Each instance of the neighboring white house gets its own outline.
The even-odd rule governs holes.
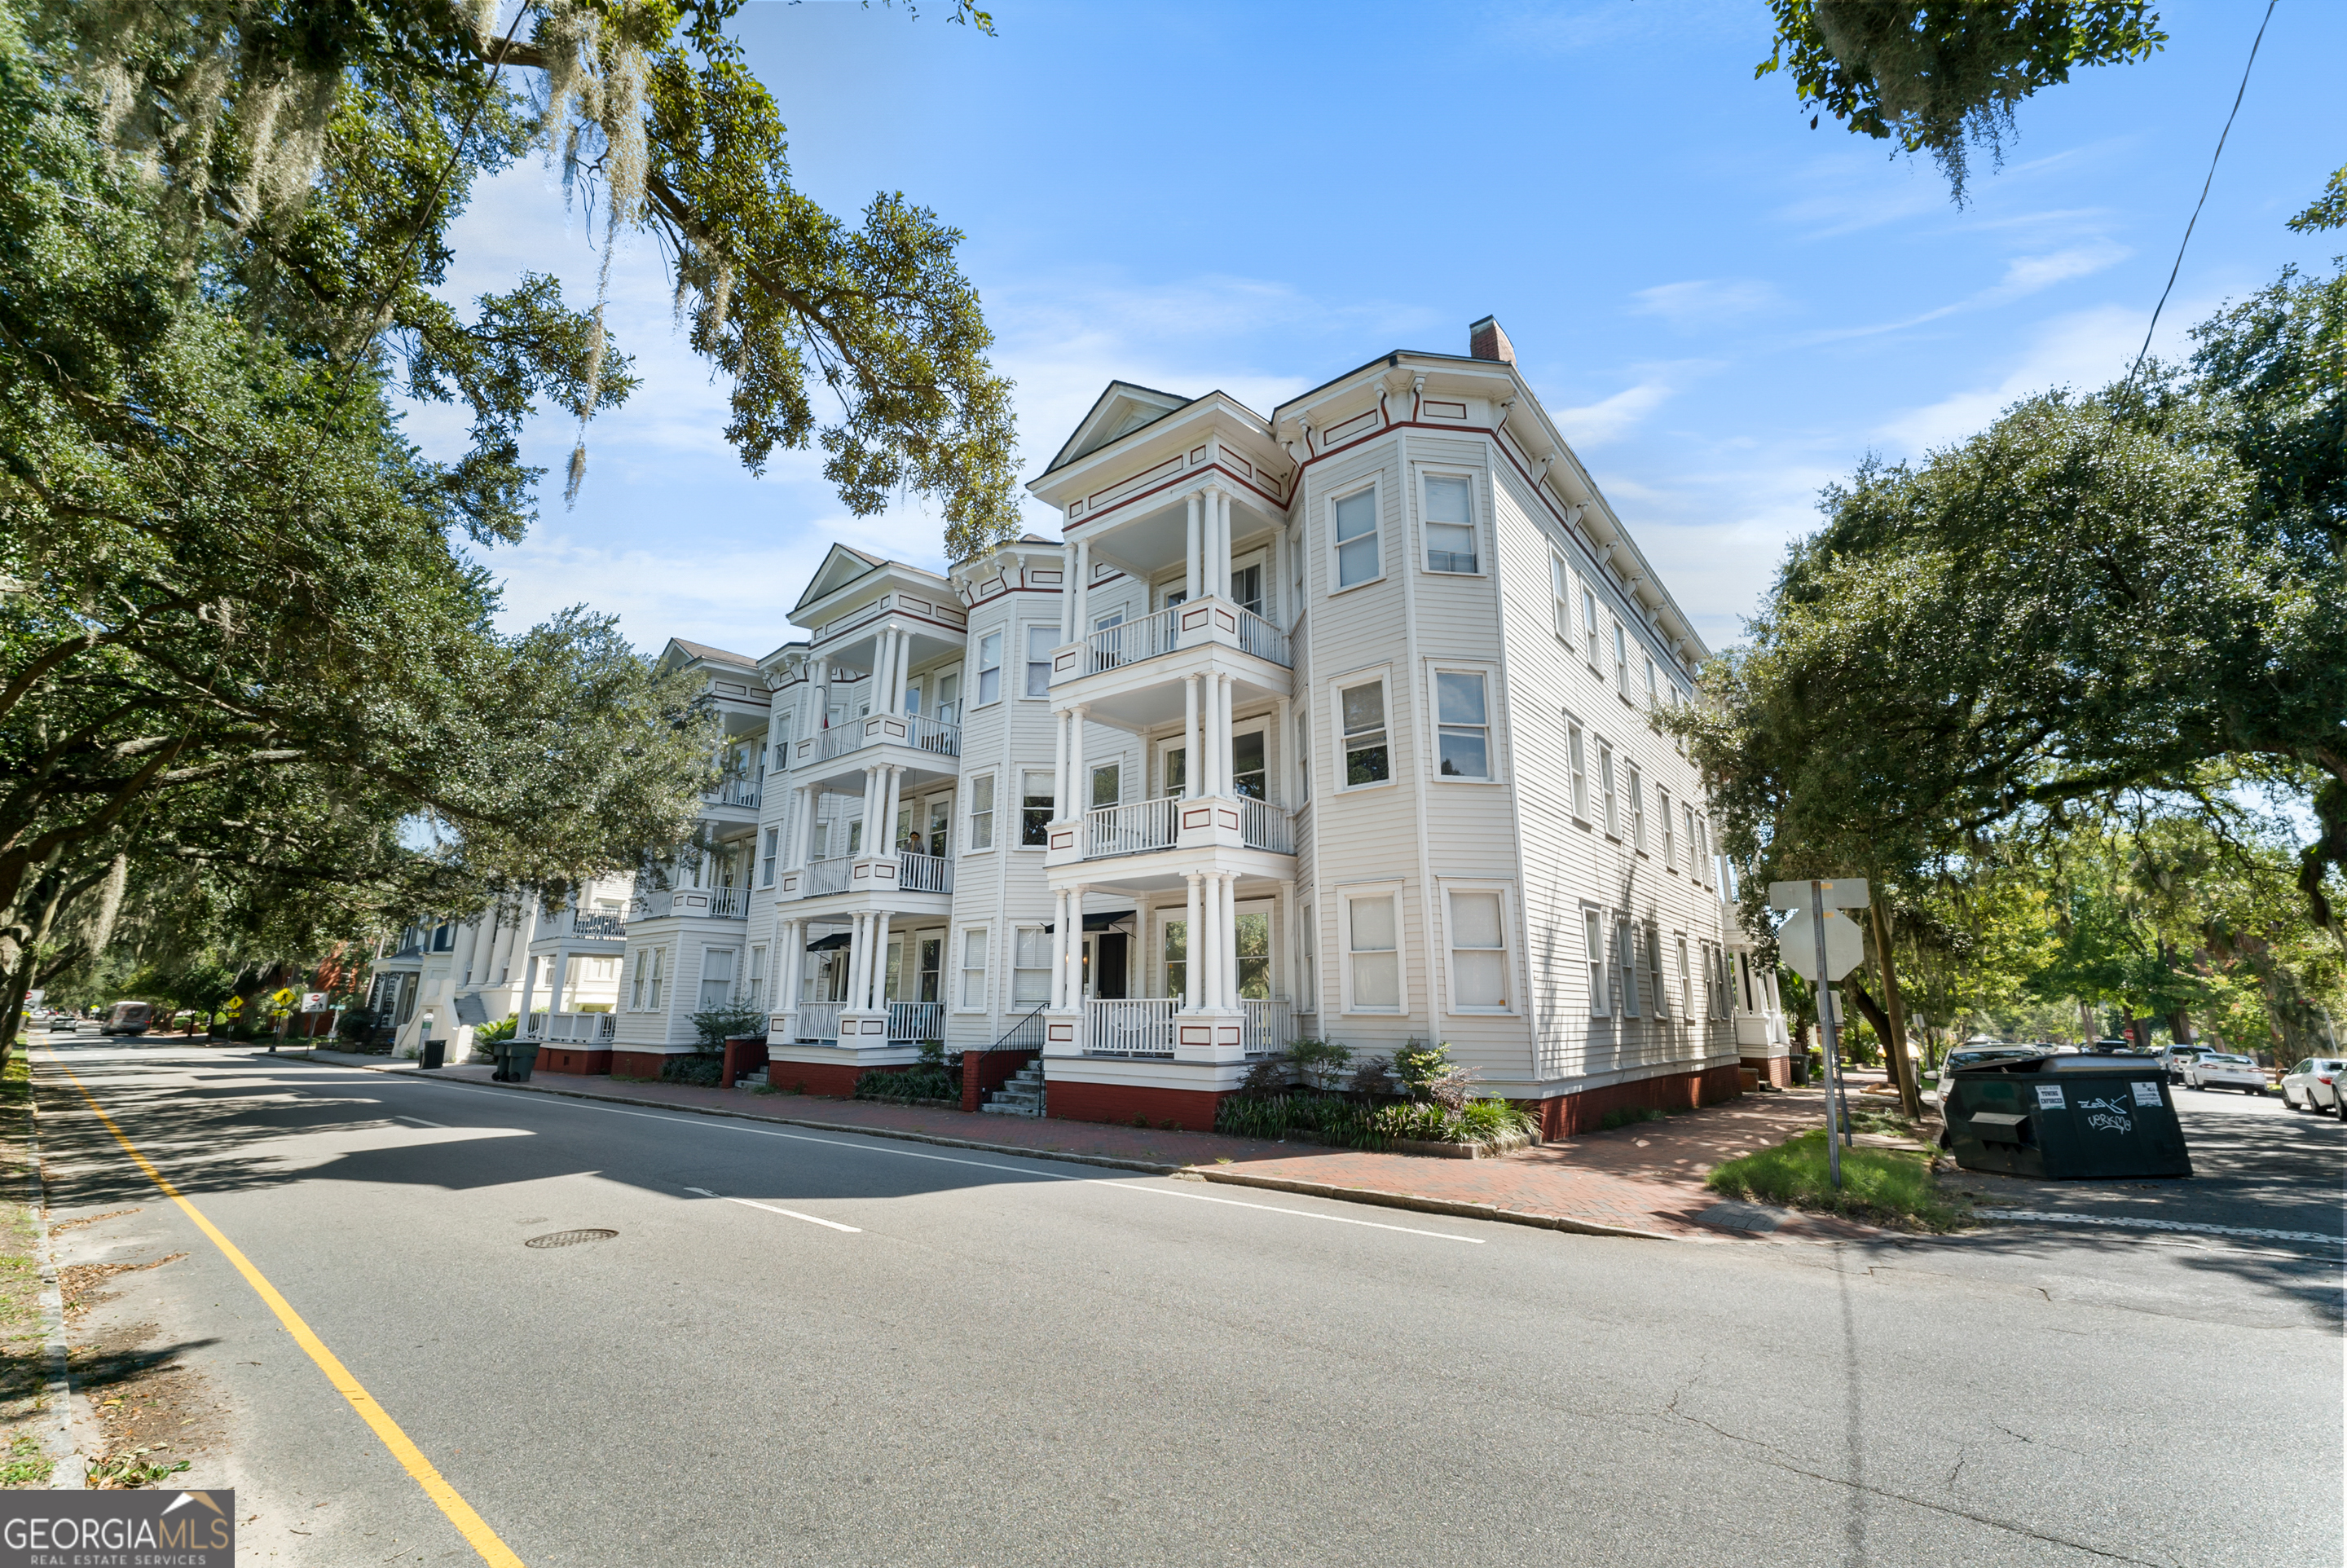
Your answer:
[[[1393,352],[1261,415],[1219,392],[1196,399],[1113,383],[1030,490],[1062,514],[1061,540],[1026,537],[941,575],[835,545],[788,616],[805,636],[757,661],[679,641],[661,656],[705,673],[725,728],[724,784],[705,804],[698,849],[636,883],[610,1020],[583,1027],[550,1007],[548,1050],[592,1027],[612,1054],[548,1064],[644,1073],[692,1040],[692,1012],[725,1002],[765,1008],[773,1082],[844,1094],[860,1071],[913,1061],[919,1041],[1041,1050],[1049,1114],[1203,1126],[1254,1060],[1310,1037],[1383,1054],[1411,1040],[1445,1042],[1489,1091],[1538,1105],[1546,1132],[1574,1131],[1617,1105],[1686,1103],[1735,1091],[1739,1063],[1783,1082],[1788,1048],[1772,977],[1747,964],[1698,776],[1651,715],[1686,699],[1706,651],[1516,369],[1505,337],[1489,318],[1471,328],[1471,355]]]

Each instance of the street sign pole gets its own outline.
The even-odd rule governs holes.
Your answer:
[[[1844,1122],[1838,1060],[1838,1032],[1834,1020],[1832,987],[1826,978],[1830,972],[1827,952],[1824,891],[1821,882],[1813,878],[1809,884],[1819,982],[1815,993],[1824,1050],[1827,1083],[1829,1167],[1831,1184],[1837,1190],[1840,1187],[1840,1141]]]

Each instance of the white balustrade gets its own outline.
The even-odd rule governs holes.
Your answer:
[[[1174,1052],[1174,1015],[1179,1002],[1167,999],[1092,999],[1088,1004],[1085,1054],[1092,1056],[1170,1058]]]
[[[1292,814],[1279,806],[1244,795],[1239,797],[1242,841],[1246,847],[1283,854],[1294,854]]]
[[[709,904],[708,912],[712,917],[738,919],[746,917],[748,890],[744,887],[726,886],[708,889]]]
[[[944,756],[958,757],[960,752],[960,731],[958,724],[919,715],[907,715],[905,720],[908,732],[906,743],[913,747]]]
[[[953,866],[950,859],[913,852],[899,852],[898,888],[907,892],[950,893],[953,888]]]
[[[825,1002],[802,1002],[797,1009],[797,1038],[804,1041],[835,1041],[838,1036],[840,1017],[846,1007],[845,1002],[829,1001]]]
[[[529,1037],[548,1043],[606,1045],[615,1037],[616,1014],[607,1012],[563,1012],[551,1015],[533,1014],[534,1019],[544,1020],[542,1028]]]
[[[1242,999],[1241,1007],[1244,1017],[1243,1039],[1245,1052],[1249,1058],[1282,1053],[1297,1036],[1293,1033],[1291,1005],[1286,999]]]
[[[1238,643],[1242,651],[1286,668],[1294,667],[1289,636],[1270,622],[1243,608],[1236,610]]]
[[[1177,841],[1178,801],[1173,797],[1163,797],[1093,810],[1086,814],[1083,856],[1087,859],[1123,856],[1173,848]]]
[[[846,891],[849,885],[851,869],[856,856],[835,856],[809,863],[804,873],[801,885],[802,894],[810,897]]]
[[[1171,651],[1180,646],[1179,607],[1174,607],[1133,620],[1092,632],[1084,639],[1085,655],[1077,667],[1079,673],[1093,673],[1116,668]]]
[[[543,1009],[531,1011],[525,1020],[520,1038],[536,1040],[543,1038],[548,1014]]]
[[[887,1039],[892,1041],[943,1040],[944,1004],[938,1002],[891,1001],[887,1008]]]

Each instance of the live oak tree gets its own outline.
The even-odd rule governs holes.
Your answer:
[[[85,947],[110,897],[196,879],[212,899],[326,934],[395,910],[462,909],[493,891],[629,867],[683,835],[712,741],[692,693],[657,676],[606,619],[574,610],[518,637],[496,631],[497,591],[465,548],[522,536],[540,474],[519,461],[521,423],[544,407],[586,424],[636,384],[601,318],[534,272],[461,309],[443,297],[452,223],[480,179],[547,148],[611,241],[636,227],[665,241],[693,346],[733,382],[732,440],[753,470],[782,447],[819,446],[845,501],[862,513],[907,490],[936,500],[956,554],[985,547],[1013,528],[1008,384],[991,373],[978,299],[952,260],[958,236],[924,210],[886,193],[851,227],[792,190],[780,118],[725,32],[735,4],[569,4],[487,5],[19,0],[0,5],[0,1052],[32,979]],[[399,432],[399,393],[469,409],[469,449],[428,461]]]
[[[2074,68],[2140,60],[2167,42],[2147,0],[1768,0],[1777,26],[1773,50],[1755,76],[1782,71],[1790,76],[1803,108],[1840,121],[1855,132],[1893,142],[1899,151],[1928,153],[1940,165],[1959,204],[1964,200],[1973,150],[1985,150],[1995,164],[2014,131],[2014,106],[2042,88],[2065,81]]]

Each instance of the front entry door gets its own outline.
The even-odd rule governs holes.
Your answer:
[[[1128,939],[1125,934],[1118,932],[1102,932],[1087,941],[1093,995],[1098,999],[1119,999],[1128,996],[1127,981]]]

